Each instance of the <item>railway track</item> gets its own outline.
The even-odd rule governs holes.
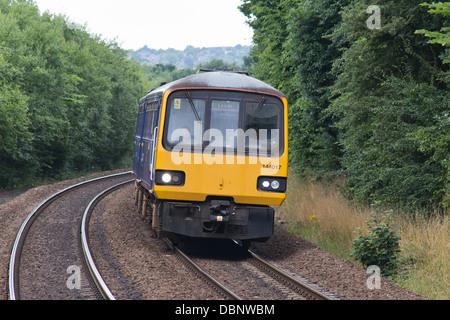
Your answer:
[[[260,257],[251,251],[249,249],[249,253],[251,257],[251,262],[266,273],[271,277],[282,284],[309,300],[338,300],[337,296],[333,294],[320,289],[311,284],[306,280],[297,278],[298,276],[290,274]]]
[[[88,225],[90,214],[97,203],[106,195],[125,184],[133,181],[129,171],[118,174],[102,177],[83,182],[69,187],[50,196],[34,209],[25,220],[18,232],[11,252],[8,275],[9,299],[14,300],[25,299],[29,300],[50,299],[62,300],[67,299],[114,299],[97,270],[93,261],[89,248]],[[70,197],[71,201],[65,201],[66,197]],[[76,287],[80,290],[70,290]],[[90,270],[82,273],[81,270]]]
[[[235,266],[240,264],[244,265],[248,265],[243,268],[257,274],[257,277],[262,278],[266,285],[271,286],[270,290],[275,298],[282,299],[295,299],[318,300],[337,300],[338,297],[321,289],[317,288],[303,279],[299,279],[297,276],[290,274],[268,262],[249,250],[245,252],[247,258],[240,260],[233,260],[232,263]],[[201,266],[201,263],[196,262],[197,258],[191,258],[168,239],[163,239],[167,244],[188,267],[217,291],[223,295],[225,299],[238,300],[244,300],[243,296],[231,290],[229,285],[224,284],[224,280],[220,280],[205,268]],[[241,285],[246,285],[247,279],[242,274],[237,278]],[[215,270],[224,270],[230,266],[225,264],[220,266]],[[252,265],[256,268],[249,267],[248,264]],[[239,248],[241,251],[246,249]],[[278,292],[279,296],[274,292]],[[237,242],[234,243],[239,246]]]
[[[225,297],[225,298],[233,300],[241,300],[243,299],[232,291],[225,285],[211,275],[200,266],[196,263],[186,254],[175,245],[167,238],[163,238],[164,242],[174,251],[179,259],[191,270],[210,285],[217,291]]]
[[[91,214],[99,202],[109,194],[134,180],[129,177],[130,172],[98,178],[74,185],[56,193],[45,200],[32,211],[23,223],[18,233],[11,252],[9,271],[9,299],[14,300],[25,299],[29,300],[50,299],[62,300],[69,299],[115,299],[94,263],[93,256],[89,248],[89,223]],[[318,289],[293,275],[289,274],[269,263],[250,251],[244,251],[237,242],[233,244],[235,252],[245,252],[243,261],[233,260],[229,264],[240,266],[258,278],[262,278],[266,285],[274,288],[280,295],[271,296],[271,299],[295,299],[332,300],[337,298]],[[169,240],[163,239],[181,260],[200,277],[204,279],[221,295],[226,299],[235,300],[249,300],[248,295],[234,292],[235,283],[246,283],[244,278],[226,285],[214,275],[203,268]],[[79,276],[78,282],[82,286],[76,290],[70,290],[70,285],[76,285],[76,281],[69,283],[73,277]],[[247,291],[257,291],[260,289],[250,288]],[[66,201],[68,196],[72,201]],[[227,266],[218,268],[227,269]]]

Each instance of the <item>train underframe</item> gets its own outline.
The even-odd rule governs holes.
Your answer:
[[[234,203],[233,198],[226,198],[208,197],[205,202],[194,202],[163,200],[156,199],[151,193],[138,182],[135,183],[135,201],[140,215],[151,224],[152,228],[156,236],[160,236],[161,232],[166,232],[196,238],[218,238],[239,240],[243,243],[248,244],[251,242],[262,242],[266,241],[273,235],[274,229],[274,208],[267,206],[263,206],[239,204]]]

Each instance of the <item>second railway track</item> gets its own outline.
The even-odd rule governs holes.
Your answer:
[[[94,179],[74,185],[54,194],[45,200],[31,212],[23,223],[18,233],[11,252],[9,271],[9,299],[14,300],[57,300],[98,299],[102,297],[90,280],[90,276],[83,267],[84,263],[80,245],[82,241],[80,228],[83,213],[96,195],[100,192],[127,180],[131,181],[130,171],[123,173]],[[80,290],[70,290],[81,284]]]

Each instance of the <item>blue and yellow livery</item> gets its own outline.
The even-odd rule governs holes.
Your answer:
[[[288,100],[282,93],[265,83],[242,73],[207,70],[152,90],[140,100],[134,147],[133,170],[136,176],[136,191],[135,198],[140,212],[152,222],[152,226],[158,233],[162,231],[194,237],[213,238],[229,238],[246,241],[262,241],[272,237],[274,222],[274,207],[282,205],[286,195],[288,156]]]

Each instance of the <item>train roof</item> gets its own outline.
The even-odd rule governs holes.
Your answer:
[[[285,97],[285,95],[271,86],[262,81],[242,73],[225,71],[212,71],[210,72],[204,72],[195,74],[164,85],[158,88],[152,90],[140,101],[142,102],[151,97],[162,95],[164,92],[185,89],[221,89],[238,90],[262,93],[274,95],[280,97]]]

